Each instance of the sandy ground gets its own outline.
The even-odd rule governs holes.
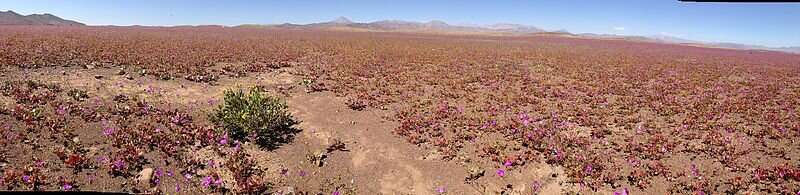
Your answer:
[[[271,92],[279,94],[286,100],[292,114],[300,123],[296,127],[302,130],[292,142],[272,151],[265,151],[252,146],[246,148],[269,173],[276,175],[275,188],[280,191],[311,191],[329,184],[337,184],[339,188],[345,188],[356,194],[467,194],[532,194],[536,185],[541,194],[562,194],[568,189],[578,189],[567,184],[562,169],[544,164],[537,164],[509,169],[504,178],[495,174],[496,167],[475,167],[463,162],[445,161],[437,158],[436,154],[407,142],[391,132],[398,124],[390,120],[391,114],[388,110],[370,109],[359,111],[348,108],[343,99],[330,92],[306,92],[304,86],[299,84],[301,79],[293,74],[290,67],[266,73],[253,74],[238,78],[225,77],[214,84],[198,83],[181,79],[161,80],[152,77],[120,72],[119,68],[56,68],[20,69],[11,68],[3,71],[3,79],[26,78],[57,83],[68,87],[84,89],[102,96],[112,96],[118,94],[133,94],[149,99],[171,102],[197,111],[193,116],[205,120],[206,113],[212,110],[226,89],[245,88],[252,86],[263,86]],[[321,166],[316,162],[308,160],[310,156],[315,156],[331,145],[339,142],[344,143],[346,149],[328,152]],[[467,183],[470,173],[484,172],[483,176]],[[286,172],[277,176],[278,171]]]

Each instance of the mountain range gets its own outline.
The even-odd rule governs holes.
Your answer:
[[[21,15],[15,12],[9,10],[5,12],[0,11],[0,25],[43,25],[66,26],[85,26],[85,24],[70,20],[66,20],[51,14],[41,14]]]
[[[470,26],[452,25],[442,21],[436,20],[425,22],[419,22],[396,20],[384,20],[366,23],[355,22],[345,17],[340,17],[331,21],[318,23],[304,24],[295,24],[287,23],[275,25],[240,25],[252,27],[257,26],[287,28],[305,28],[324,29],[347,30],[372,31],[407,32],[426,32],[449,33],[490,33],[519,34],[545,32],[544,30],[531,26],[515,24],[500,24],[481,26]]]
[[[562,36],[583,38],[606,39],[634,41],[673,44],[677,44],[708,47],[749,50],[762,50],[777,51],[793,53],[800,53],[800,47],[771,47],[733,43],[717,42],[705,42],[664,35],[640,36],[621,35],[611,34],[600,34],[588,33],[574,34],[564,30],[548,31],[532,26],[517,24],[510,24],[504,23],[488,25],[452,25],[442,21],[436,20],[425,22],[418,22],[398,20],[384,20],[365,23],[359,22],[355,22],[345,17],[340,17],[331,21],[325,22],[306,24],[296,24],[288,23],[273,25],[241,25],[238,27],[266,27],[300,29],[318,29],[339,30],[362,31],[397,32],[421,32],[436,33],[459,34],[485,34],[508,35],[541,35]]]
[[[345,17],[340,17],[331,21],[307,24],[295,24],[289,23],[270,25],[240,25],[236,27],[259,27],[301,29],[317,29],[363,31],[394,32],[414,32],[456,34],[479,34],[502,35],[535,35],[558,36],[585,38],[622,40],[698,46],[750,50],[763,50],[787,52],[800,54],[800,47],[771,47],[733,43],[709,42],[698,41],[663,35],[643,36],[635,36],[608,34],[600,34],[588,33],[574,34],[565,30],[547,31],[533,26],[503,23],[487,25],[452,25],[443,21],[435,20],[427,22],[420,22],[397,20],[384,20],[372,22],[355,22]],[[82,23],[64,19],[47,13],[41,14],[21,15],[10,10],[5,12],[0,11],[0,25],[40,25],[63,26],[86,26]]]

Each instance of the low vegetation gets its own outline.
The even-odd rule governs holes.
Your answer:
[[[400,124],[393,132],[418,146],[441,154],[441,160],[495,167],[498,174],[517,174],[527,166],[545,164],[563,167],[571,184],[590,190],[600,189],[643,191],[662,189],[672,193],[775,193],[794,194],[800,190],[800,90],[800,55],[772,52],[748,51],[624,41],[581,39],[552,36],[427,35],[394,33],[308,31],[248,28],[198,27],[153,28],[145,27],[1,27],[0,35],[0,65],[26,68],[53,66],[102,67],[124,67],[144,75],[213,83],[218,78],[290,67],[293,74],[310,79],[303,84],[315,86],[313,91],[328,90],[344,98],[352,109],[384,109],[393,114],[388,119]],[[84,165],[80,145],[66,144],[63,155],[53,158],[69,163],[70,169],[86,167],[109,171],[115,175],[130,175],[142,166],[140,151],[160,151],[179,160],[179,151],[198,143],[202,146],[216,144],[228,135],[237,141],[252,135],[268,147],[282,139],[293,122],[280,101],[257,90],[226,92],[225,101],[211,117],[220,130],[199,125],[184,111],[131,98],[125,101],[99,100],[80,92],[68,92],[43,85],[16,83],[4,88],[4,94],[17,102],[2,110],[8,136],[17,135],[17,139],[6,139],[5,151],[27,151],[35,141],[23,141],[36,130],[50,132],[64,138],[73,137],[63,123],[106,132],[114,149],[100,154],[107,157],[102,163]],[[25,156],[3,168],[7,176],[4,185],[35,190],[40,181],[29,176],[39,174],[35,158]],[[48,185],[72,182],[50,178]],[[60,108],[68,113],[66,120],[57,114]],[[58,137],[53,143],[68,141]],[[181,173],[195,173],[185,168]],[[6,152],[5,159],[14,155]]]
[[[210,115],[210,120],[223,129],[225,135],[237,140],[244,141],[247,137],[263,146],[269,148],[274,148],[281,144],[289,142],[292,136],[297,130],[291,127],[297,123],[287,111],[287,106],[283,101],[276,97],[269,95],[259,87],[253,87],[247,94],[241,90],[231,90],[225,91],[223,103]]]

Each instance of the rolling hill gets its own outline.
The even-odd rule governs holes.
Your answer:
[[[41,25],[64,26],[85,26],[85,24],[78,22],[70,20],[66,20],[51,14],[41,14],[21,15],[15,12],[9,10],[5,12],[0,11],[0,25]]]

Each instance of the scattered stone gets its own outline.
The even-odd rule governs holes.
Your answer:
[[[83,66],[85,67],[83,68],[88,69],[93,69],[96,67],[93,65],[88,64]]]
[[[469,182],[477,180],[479,178],[484,176],[485,172],[485,170],[477,166],[473,165],[469,167],[467,171],[468,171],[468,175],[465,179],[465,182]]]
[[[290,187],[292,186],[288,187],[287,187],[286,191],[282,194],[285,195],[294,195],[295,193],[294,187]]]
[[[101,75],[95,75],[94,78],[98,79],[102,79],[104,77]]]
[[[137,178],[137,182],[140,184],[149,184],[152,178],[154,170],[153,168],[144,168],[139,174]]]
[[[79,143],[80,141],[79,137],[75,137],[71,140],[75,143]]]

